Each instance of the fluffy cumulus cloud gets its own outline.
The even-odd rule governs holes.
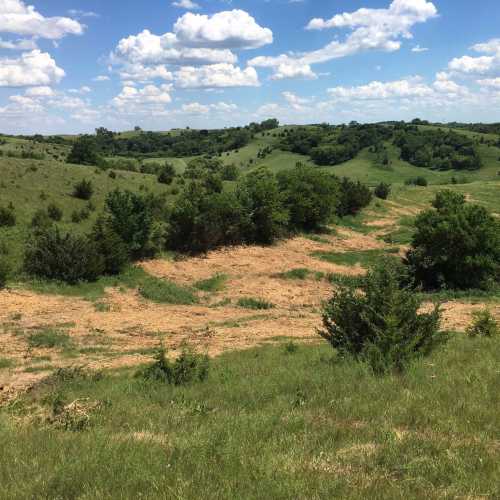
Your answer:
[[[117,108],[129,112],[137,112],[146,111],[152,108],[161,108],[172,101],[170,94],[171,86],[166,84],[160,86],[148,85],[140,89],[129,86],[124,86],[120,94],[113,99],[112,104]]]
[[[498,89],[500,89],[500,77],[496,77],[496,78],[483,79],[477,80],[477,83],[483,87]]]
[[[169,81],[173,80],[173,75],[167,68],[165,65],[147,66],[138,63],[124,66],[119,73],[122,80],[129,81],[146,82],[158,79]]]
[[[58,67],[54,59],[47,53],[36,50],[24,53],[18,58],[0,58],[0,87],[44,86],[48,86],[59,82],[65,75],[65,71]]]
[[[28,50],[34,50],[38,47],[35,41],[27,39],[11,40],[4,40],[0,37],[0,49],[13,50],[23,51]]]
[[[200,9],[200,5],[195,2],[192,0],[177,0],[172,3],[173,6],[176,7],[185,9],[190,10],[195,10]]]
[[[284,74],[280,69],[285,65],[289,68],[303,68],[308,65],[317,64],[371,50],[377,50],[389,52],[399,50],[401,46],[401,39],[412,39],[411,29],[415,24],[424,22],[436,16],[437,10],[433,3],[425,0],[395,0],[385,9],[369,9],[363,8],[353,12],[338,14],[327,20],[319,18],[312,19],[307,26],[307,30],[346,29],[351,31],[343,41],[334,40],[323,48],[313,51],[297,55],[283,54],[277,57],[259,57],[249,61],[250,66],[275,68],[275,76],[279,79],[284,78]],[[305,76],[298,71],[289,71],[290,77]]]
[[[489,55],[471,56],[466,55],[458,58],[453,59],[449,62],[448,67],[449,71],[459,75],[491,75],[495,73],[500,73],[500,39],[493,39],[484,43],[480,43],[473,46],[472,50],[481,54],[487,54]]]
[[[249,67],[243,70],[236,66],[229,64],[216,64],[212,65],[199,67],[190,66],[181,68],[174,73],[175,85],[180,88],[213,88],[236,87],[254,87],[259,86],[259,81],[257,73],[254,68]]]
[[[77,35],[81,35],[84,31],[84,26],[77,21],[67,17],[46,17],[39,13],[33,6],[27,5],[21,0],[0,0],[0,32],[7,33],[12,33],[25,36],[32,36],[56,40],[70,34]]]

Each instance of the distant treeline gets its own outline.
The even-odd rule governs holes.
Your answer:
[[[390,141],[401,150],[401,159],[419,167],[424,167],[439,170],[475,170],[481,167],[481,160],[475,140],[453,131],[444,131],[440,129],[421,129],[417,124],[407,124],[403,122],[395,122],[391,124],[359,124],[354,122],[347,126],[334,126],[324,125],[313,127],[300,127],[284,130],[280,135],[282,149],[309,156],[318,165],[324,166],[340,164],[356,157],[363,148],[371,147],[376,150],[382,150],[381,143]]]

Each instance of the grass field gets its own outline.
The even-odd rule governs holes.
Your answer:
[[[46,498],[195,498],[243,498],[493,498],[500,496],[500,436],[498,431],[500,346],[497,340],[470,339],[455,333],[446,347],[428,360],[416,363],[406,375],[375,378],[365,366],[341,361],[327,345],[280,344],[222,356],[212,362],[207,382],[185,387],[171,387],[134,378],[133,371],[124,370],[102,378],[54,377],[0,412],[0,475],[2,499]]]

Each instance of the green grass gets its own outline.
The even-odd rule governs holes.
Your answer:
[[[219,292],[223,290],[228,277],[227,275],[218,273],[207,279],[198,281],[194,284],[194,288],[202,291],[209,292]]]
[[[296,268],[298,269],[293,269],[289,271],[277,274],[277,278],[278,277],[282,279],[293,280],[304,280],[308,278],[309,276],[313,271],[310,270],[305,268]]]
[[[339,361],[327,344],[287,349],[284,344],[231,353],[213,360],[207,382],[177,387],[142,381],[123,371],[102,378],[56,377],[0,411],[0,478],[2,486],[0,497],[11,500],[30,498],[184,498],[224,499],[301,498],[383,499],[402,498],[499,498],[500,454],[498,435],[500,339],[471,339],[459,334],[453,336],[446,348],[413,365],[406,374],[374,378],[363,365]],[[87,425],[66,430],[49,418],[53,411],[76,400],[89,409]],[[32,424],[29,415],[36,411]]]
[[[13,367],[15,364],[13,360],[8,358],[0,357],[0,370]]]
[[[51,328],[47,328],[31,334],[28,338],[28,345],[33,348],[60,348],[65,349],[71,346],[71,339],[67,332],[62,331]]]
[[[400,250],[396,248],[392,248],[385,250],[371,250],[361,251],[345,252],[341,253],[337,252],[314,252],[312,255],[322,260],[335,264],[349,266],[355,266],[359,264],[364,267],[369,267],[374,265],[381,261],[385,257],[393,255]]]
[[[93,283],[86,282],[75,285],[52,281],[38,280],[25,280],[18,285],[40,293],[74,297],[78,297],[95,302],[96,311],[105,312],[110,309],[108,305],[100,301],[106,294],[106,288],[137,289],[143,297],[154,302],[176,304],[191,304],[197,301],[196,295],[188,288],[180,286],[168,280],[152,276],[138,266],[130,266],[117,276],[105,276]]]
[[[249,297],[245,298],[240,298],[237,303],[239,307],[247,309],[260,310],[268,310],[274,308],[274,305],[264,300],[259,298],[254,298]]]

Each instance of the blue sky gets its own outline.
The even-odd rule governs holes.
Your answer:
[[[500,121],[500,3],[496,0],[227,0],[30,0],[0,0],[0,133],[70,133],[91,131],[101,125],[114,130],[126,130],[136,125],[156,131],[176,127],[215,127],[239,125],[276,116],[283,123],[339,122],[423,118],[438,121]]]

